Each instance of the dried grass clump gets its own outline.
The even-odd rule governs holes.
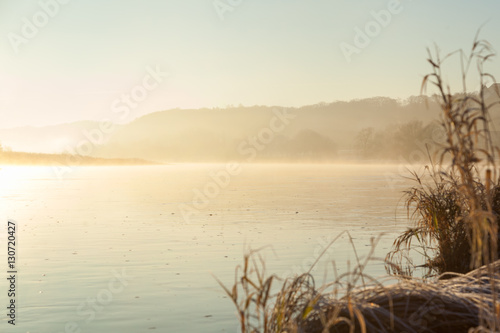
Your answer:
[[[497,218],[500,214],[500,185],[498,181],[494,183],[490,180],[490,188],[476,179],[471,192],[479,205],[475,208],[475,213],[481,212],[483,217],[476,216],[476,221],[471,216],[470,197],[460,190],[461,186],[456,176],[452,174],[445,175],[435,171],[431,171],[427,168],[423,176],[412,172],[416,185],[405,192],[407,212],[416,222],[416,226],[407,230],[395,240],[393,249],[386,258],[393,264],[387,267],[390,272],[402,275],[411,275],[413,264],[410,258],[410,250],[416,250],[425,257],[429,276],[449,272],[466,273],[470,271],[476,259],[475,267],[493,261],[499,257],[498,248],[496,244],[498,224]],[[481,257],[474,257],[472,239],[474,232],[479,233],[476,229],[483,228],[484,244],[478,243],[476,247],[481,246]],[[417,245],[412,244],[413,240],[417,240]]]
[[[348,333],[361,332],[405,332],[409,333],[426,332],[496,332],[499,327],[500,310],[496,289],[500,282],[500,261],[491,264],[465,274],[454,273],[443,280],[402,279],[398,283],[386,286],[381,282],[364,273],[365,267],[371,259],[371,254],[351,272],[336,277],[335,282],[316,288],[312,274],[307,273],[287,279],[283,284],[281,290],[272,293],[270,286],[275,276],[266,277],[261,270],[263,262],[259,253],[258,260],[254,260],[257,253],[253,251],[245,256],[243,270],[237,270],[235,283],[231,289],[223,287],[237,307],[242,333],[323,333],[344,332]]]
[[[403,280],[399,283],[388,286],[378,286],[371,288],[363,288],[351,292],[342,298],[328,300],[327,296],[323,296],[323,305],[311,312],[306,318],[297,321],[297,332],[317,333],[330,332],[445,332],[468,332],[470,328],[480,331],[496,331],[499,311],[493,306],[498,300],[492,286],[496,286],[500,281],[500,275],[491,276],[486,268],[463,275],[431,283],[413,279]],[[498,261],[495,265],[496,272],[499,272],[500,264]]]
[[[454,52],[441,60],[438,50],[434,56],[430,51],[428,60],[432,67],[432,72],[423,78],[422,91],[431,83],[437,91],[435,97],[440,104],[442,112],[440,124],[446,139],[434,160],[429,156],[431,167],[427,167],[423,175],[412,174],[416,184],[405,193],[408,213],[416,222],[416,226],[401,235],[394,243],[394,249],[388,255],[387,259],[393,263],[389,270],[396,273],[410,273],[412,268],[409,252],[417,248],[426,259],[426,266],[430,269],[429,274],[440,274],[448,271],[464,273],[498,259],[498,217],[500,213],[499,193],[500,187],[496,163],[499,155],[499,150],[494,143],[491,125],[490,111],[500,101],[486,99],[486,82],[494,80],[493,76],[484,71],[484,65],[495,55],[488,41],[476,39],[469,54],[465,55],[463,51]],[[462,64],[462,72],[463,91],[458,94],[451,94],[449,86],[444,82],[442,69],[444,61],[452,56],[458,56]],[[477,72],[481,89],[478,93],[468,93],[466,84],[468,71],[474,63],[477,67]],[[411,242],[416,239],[417,247]]]

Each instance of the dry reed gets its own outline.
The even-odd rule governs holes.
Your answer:
[[[337,277],[332,283],[316,287],[311,271],[285,280],[279,292],[273,293],[272,284],[278,278],[274,275],[266,276],[264,260],[257,251],[250,251],[244,258],[244,265],[237,267],[233,286],[229,289],[219,282],[236,307],[242,333],[253,333],[400,332],[498,332],[500,328],[500,307],[498,291],[500,280],[500,261],[497,261],[498,223],[497,217],[500,213],[500,186],[496,166],[499,150],[495,147],[491,132],[489,111],[496,102],[488,104],[485,94],[485,80],[494,78],[483,70],[483,66],[494,54],[489,43],[476,39],[468,57],[461,51],[457,52],[462,62],[463,93],[453,95],[443,80],[442,63],[448,56],[441,60],[438,53],[428,56],[433,72],[424,78],[423,89],[430,83],[436,87],[442,110],[441,125],[446,135],[446,141],[436,162],[426,169],[425,177],[412,173],[417,184],[406,192],[406,204],[409,216],[416,220],[417,225],[396,239],[395,247],[386,258],[387,268],[401,278],[396,284],[388,285],[366,274],[365,269],[372,257],[376,242],[372,242],[372,250],[362,262],[356,255],[357,265],[352,271]],[[408,276],[414,268],[410,251],[421,249],[421,253],[427,260],[427,267],[437,274],[434,279],[419,279]],[[466,93],[466,75],[473,63],[477,65],[481,88],[477,94]],[[412,245],[415,239],[418,247]]]

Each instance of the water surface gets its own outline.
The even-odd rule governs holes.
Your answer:
[[[211,274],[228,284],[233,283],[234,269],[247,249],[273,245],[262,252],[266,259],[268,271],[283,277],[305,272],[330,241],[344,230],[348,230],[361,257],[369,251],[371,238],[385,232],[376,250],[376,256],[384,257],[396,235],[409,225],[400,204],[401,192],[406,186],[396,166],[344,165],[245,165],[227,181],[219,177],[219,186],[212,177],[226,170],[226,164],[183,164],[145,167],[88,167],[76,168],[59,180],[51,167],[3,167],[0,172],[1,223],[6,226],[8,218],[18,222],[18,303],[16,327],[7,326],[7,317],[2,315],[0,324],[10,332],[169,332],[236,332],[238,327],[233,306]],[[318,284],[334,276],[331,261],[335,261],[338,272],[345,272],[356,260],[347,235],[343,235],[320,260],[314,271]],[[376,261],[367,268],[370,275],[379,276],[385,274],[383,263]],[[0,304],[7,304],[6,283],[2,278]],[[0,253],[0,266],[6,267],[6,250]],[[5,244],[7,227],[2,227],[0,244]],[[200,192],[210,194],[200,201]]]

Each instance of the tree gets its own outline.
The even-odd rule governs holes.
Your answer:
[[[361,155],[364,158],[371,156],[371,150],[373,147],[375,132],[374,128],[373,127],[369,127],[367,128],[363,128],[357,135],[355,139],[355,148],[361,151]]]

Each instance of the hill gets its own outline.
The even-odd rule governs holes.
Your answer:
[[[436,131],[433,124],[439,114],[439,106],[429,97],[416,96],[403,100],[380,97],[342,102],[322,103],[295,108],[288,108],[261,106],[194,109],[175,109],[151,113],[124,125],[116,125],[105,133],[100,130],[102,123],[86,121],[43,127],[26,127],[11,129],[0,129],[0,140],[4,146],[8,146],[17,151],[44,153],[58,153],[87,155],[96,158],[136,158],[161,162],[216,162],[233,160],[244,161],[331,161],[344,157],[393,159],[409,153],[422,142],[435,137]],[[490,102],[498,99],[494,85],[486,90]],[[498,128],[500,118],[494,118],[491,123]]]
[[[415,97],[403,102],[387,98],[375,98],[344,102],[324,103],[296,108],[285,108],[260,106],[246,107],[233,107],[224,109],[170,110],[149,114],[117,129],[106,144],[96,148],[94,156],[105,157],[137,157],[170,162],[191,161],[249,160],[276,160],[280,161],[293,160],[329,160],[336,159],[339,150],[352,148],[356,134],[363,128],[368,126],[382,129],[388,126],[415,120],[430,122],[437,113],[433,102],[428,109],[423,98]],[[285,124],[281,119],[284,114],[288,116]]]

